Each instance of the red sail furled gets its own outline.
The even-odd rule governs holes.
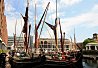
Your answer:
[[[27,32],[27,28],[28,16],[28,7],[26,7],[25,18],[22,14],[22,16],[24,20],[24,24],[22,32],[25,33]]]
[[[26,48],[26,53],[28,49],[28,38],[27,40],[28,36],[27,37],[28,33],[28,5],[26,8],[25,16],[22,15],[22,16],[24,20],[24,24],[22,32],[25,33],[24,36],[25,42],[24,40],[24,45]]]
[[[46,22],[45,23],[53,30],[55,30],[55,26],[52,25]]]
[[[57,24],[55,24],[55,26],[52,25],[46,22],[45,22],[53,31],[55,36],[55,40],[57,51],[58,49],[58,48],[57,41],[58,43],[57,38],[57,29],[56,31]],[[55,20],[55,22],[56,22],[56,21]]]

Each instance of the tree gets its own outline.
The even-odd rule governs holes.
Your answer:
[[[83,42],[83,48],[85,48],[85,45],[88,43],[95,43],[96,41],[92,39],[88,38],[89,39],[85,39]]]

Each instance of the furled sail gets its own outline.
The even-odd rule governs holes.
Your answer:
[[[26,48],[26,53],[28,49],[28,38],[27,40],[28,36],[28,3],[27,5],[25,15],[24,17],[22,14],[21,14],[24,20],[24,25],[22,31],[24,34],[25,32],[24,36],[25,42],[24,40],[24,45]]]
[[[57,24],[55,24],[55,26],[50,24],[46,22],[45,23],[53,30],[55,37],[55,41],[57,50],[59,50],[58,48],[58,44],[57,41],[58,43],[57,38],[57,29],[56,31]]]
[[[24,24],[22,32],[25,33],[27,32],[27,28],[28,16],[28,7],[26,7],[26,9],[25,16],[22,15],[22,16],[24,20]]]

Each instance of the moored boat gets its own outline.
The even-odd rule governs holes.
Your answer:
[[[35,44],[36,42],[35,47],[35,52],[33,53],[29,50],[28,46],[30,31],[30,26],[29,29],[29,36],[28,33],[28,27],[27,29],[28,25],[28,4],[30,3],[28,3],[26,8],[25,17],[22,15],[22,16],[24,20],[24,24],[22,32],[24,33],[24,38],[25,42],[24,40],[24,45],[26,48],[25,47],[25,51],[21,52],[18,52],[15,50],[12,51],[12,57],[10,57],[10,60],[11,68],[36,68],[44,65],[44,64],[46,60],[46,58],[44,54],[41,54],[37,52],[38,48],[37,50],[38,46],[37,42],[38,43],[37,31],[39,27],[40,23],[41,25],[42,19],[46,13],[48,9],[50,2],[49,2],[45,10],[39,23],[38,26],[35,26]],[[15,44],[15,41],[14,42],[14,47],[18,45]],[[15,37],[14,39],[15,40]]]
[[[65,55],[65,58],[62,58],[62,56],[60,57],[56,56],[55,58],[55,56],[52,58],[47,58],[46,61],[45,66],[46,68],[53,67],[61,67],[66,68],[64,67],[69,68],[83,68],[82,61],[82,54],[79,50],[75,55],[77,56],[74,57],[70,55],[71,56],[66,55],[68,56]],[[63,57],[64,57],[64,56],[63,55]]]
[[[50,53],[48,54],[47,52],[46,57],[46,61],[44,65],[45,68],[56,67],[57,67],[61,68],[59,67],[66,68],[64,67],[69,68],[83,68],[82,61],[82,55],[83,57],[82,53],[82,49],[75,43],[77,42],[74,42],[75,46],[77,46],[79,50],[76,49],[74,50],[69,51],[69,53],[64,51],[64,46],[65,32],[63,36],[60,22],[60,18],[57,18],[57,12],[56,14],[55,25],[52,25],[46,22],[45,23],[53,30],[55,38],[55,42],[56,46],[55,44],[56,50],[55,49],[54,53]],[[60,39],[61,45],[61,51],[59,50],[58,45],[57,29],[58,24],[60,27],[60,33],[61,37],[60,35],[61,41]],[[57,0],[56,1],[56,13],[57,11]]]

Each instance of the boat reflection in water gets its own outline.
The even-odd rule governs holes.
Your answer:
[[[98,68],[98,60],[93,60],[83,59],[83,68]]]

